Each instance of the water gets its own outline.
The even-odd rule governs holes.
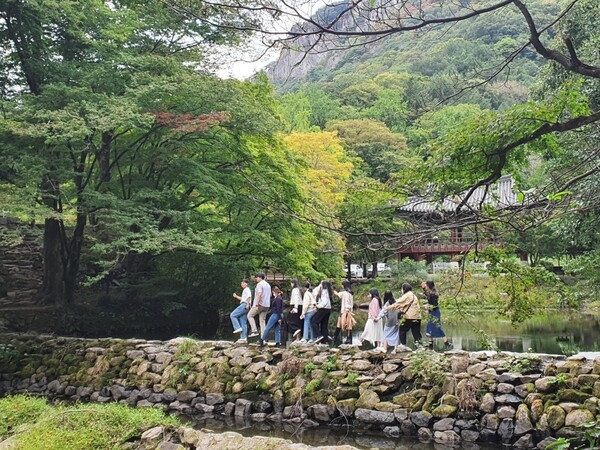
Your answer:
[[[542,353],[571,355],[582,352],[595,352],[600,351],[600,316],[565,310],[543,311],[520,324],[512,324],[509,320],[500,318],[495,314],[488,312],[481,312],[473,313],[463,316],[442,312],[442,320],[445,331],[455,348],[470,351],[481,351],[484,347],[480,330],[497,346],[498,350],[520,353]]]
[[[544,353],[570,356],[579,353],[591,353],[600,352],[600,314],[583,313],[570,310],[546,310],[519,324],[512,324],[509,320],[489,311],[469,312],[461,315],[456,312],[442,310],[442,326],[454,349],[469,351],[477,351],[490,349],[490,343],[498,350],[519,353]],[[358,343],[367,318],[367,312],[359,309],[355,314],[357,324],[353,333],[353,342]],[[228,340],[236,340],[239,336],[232,336],[231,324],[227,321],[218,334],[218,338]],[[411,333],[408,337],[408,346],[415,348]],[[422,332],[424,337],[427,320],[422,321]],[[436,344],[436,349],[442,350],[442,343],[440,339]],[[334,316],[330,321],[330,333],[335,323]],[[366,343],[365,348],[370,346]]]
[[[507,447],[486,443],[464,443],[463,445],[453,446],[430,442],[420,442],[414,437],[403,436],[399,438],[386,437],[380,432],[364,430],[355,430],[351,427],[338,426],[334,427],[328,427],[302,428],[297,424],[273,422],[267,420],[255,421],[240,417],[204,416],[200,417],[188,417],[184,418],[194,428],[218,432],[235,431],[245,436],[263,436],[283,438],[298,443],[316,446],[349,445],[361,449],[402,450],[498,450]]]
[[[519,353],[544,353],[570,356],[579,353],[600,352],[600,316],[567,310],[553,310],[542,312],[519,324],[513,324],[508,320],[490,312],[472,312],[462,315],[455,312],[442,311],[442,322],[444,331],[453,344],[453,348],[468,351],[477,351],[487,349],[484,341],[493,344],[498,350]],[[361,325],[353,334],[354,342],[358,342],[362,329]],[[413,337],[409,332],[408,345],[414,349]],[[436,349],[442,350],[442,341],[436,342]],[[426,319],[422,325],[422,333],[425,333]],[[366,316],[366,312],[361,311],[357,314]]]

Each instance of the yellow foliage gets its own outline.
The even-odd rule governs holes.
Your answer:
[[[354,168],[353,164],[346,154],[335,132],[295,132],[283,138],[285,143],[297,158],[302,169],[299,175],[300,185],[311,201],[313,207],[319,210],[325,207],[328,213],[334,210],[340,205],[344,198],[348,181]]]

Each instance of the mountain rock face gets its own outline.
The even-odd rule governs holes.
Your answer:
[[[395,12],[390,6],[355,10],[346,2],[322,8],[312,15],[309,22],[299,22],[291,28],[290,35],[299,37],[285,42],[278,59],[266,68],[267,75],[276,87],[284,92],[295,88],[304,83],[318,83],[326,79],[331,80],[337,73],[360,73],[367,69],[371,75],[383,72],[408,73],[429,77],[444,76],[477,79],[495,76],[498,67],[505,62],[508,55],[527,44],[529,38],[527,26],[521,14],[514,8],[503,8],[458,22],[420,28],[411,31],[397,32],[379,36],[339,36],[334,32],[365,32],[402,27],[420,26],[422,20],[437,20],[466,13],[467,3],[471,12],[488,4],[481,0],[463,1],[457,8],[450,8],[444,2],[424,0],[418,2],[409,2],[407,8]],[[529,86],[544,60],[533,51],[522,51],[514,58],[511,75],[518,83]],[[558,3],[552,0],[532,0],[527,5],[529,11],[538,23],[551,23],[559,12]],[[316,23],[333,32],[322,33],[318,31]],[[552,37],[554,31],[550,30],[545,37]]]
[[[292,27],[291,34],[304,34],[293,41],[286,47],[282,49],[278,60],[268,66],[266,70],[268,76],[276,86],[284,86],[293,81],[305,79],[313,68],[320,66],[327,70],[333,70],[341,59],[348,45],[342,39],[333,35],[328,36],[310,33],[316,30],[315,25],[310,25],[306,24],[297,24]],[[346,4],[337,4],[339,5],[319,9],[312,18],[316,22],[322,24],[328,24],[335,20],[340,13],[346,8]],[[364,21],[349,15],[343,15],[331,30],[356,31]]]

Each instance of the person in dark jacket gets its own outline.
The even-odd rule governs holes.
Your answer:
[[[283,317],[284,304],[283,295],[279,287],[275,286],[273,289],[273,296],[275,297],[271,305],[270,313],[271,313],[264,331],[258,342],[260,347],[264,346],[270,332],[274,327],[275,331],[275,346],[281,346],[281,325]]]
[[[442,327],[441,316],[439,305],[439,294],[432,279],[421,283],[424,295],[428,303],[428,321],[426,329],[426,335],[429,339],[429,348],[433,350],[434,343],[434,339],[442,338],[444,343],[444,349],[448,350],[452,349],[452,345],[449,341]]]

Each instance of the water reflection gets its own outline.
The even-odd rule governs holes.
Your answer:
[[[209,430],[215,432],[235,431],[245,436],[263,436],[284,438],[299,443],[316,446],[335,445],[349,445],[362,449],[371,449],[408,450],[412,449],[421,450],[500,450],[502,446],[484,443],[478,444],[464,442],[462,445],[452,446],[431,442],[420,442],[414,438],[404,436],[397,438],[388,437],[377,431],[365,430],[356,430],[351,427],[328,427],[324,426],[305,428],[298,423],[280,422],[274,422],[267,420],[252,420],[248,417],[213,415],[204,416],[182,417],[190,425],[197,429]]]
[[[478,313],[469,315],[466,319],[456,315],[446,314],[444,323],[447,334],[451,337],[456,348],[461,348],[468,351],[473,351],[483,349],[480,337],[476,330],[483,330],[495,343],[499,349],[504,351],[561,354],[570,355],[580,352],[595,352],[600,350],[600,334],[599,317],[594,315],[562,310],[554,310],[540,313],[520,324],[514,325],[492,313]]]
[[[509,320],[502,318],[491,312],[473,312],[463,315],[453,312],[444,312],[442,317],[444,330],[453,344],[454,348],[469,351],[477,351],[485,349],[484,338],[489,339],[499,350],[520,353],[527,352],[571,355],[581,352],[600,352],[600,316],[573,311],[553,310],[539,313],[520,324],[512,324]],[[353,337],[357,343],[361,332],[358,329]],[[409,333],[408,344],[414,348],[414,343]],[[443,344],[437,341],[436,346],[440,350]],[[423,331],[425,327],[424,320]]]
[[[519,353],[540,353],[572,355],[583,352],[600,352],[600,316],[565,310],[552,310],[541,312],[520,324],[513,324],[508,320],[488,311],[471,312],[464,314],[444,310],[442,314],[443,328],[456,349],[468,351],[477,351],[485,349],[484,337],[496,346],[498,350]],[[353,334],[353,342],[358,343],[366,321],[367,311],[357,310],[356,315],[358,324]],[[238,337],[232,335],[229,324],[218,332],[217,338],[234,341]],[[412,348],[416,347],[409,332],[408,345]],[[442,350],[443,345],[440,339],[436,344],[436,349]],[[426,321],[424,319],[421,332],[425,332]],[[365,343],[363,348],[370,348],[369,344]]]

